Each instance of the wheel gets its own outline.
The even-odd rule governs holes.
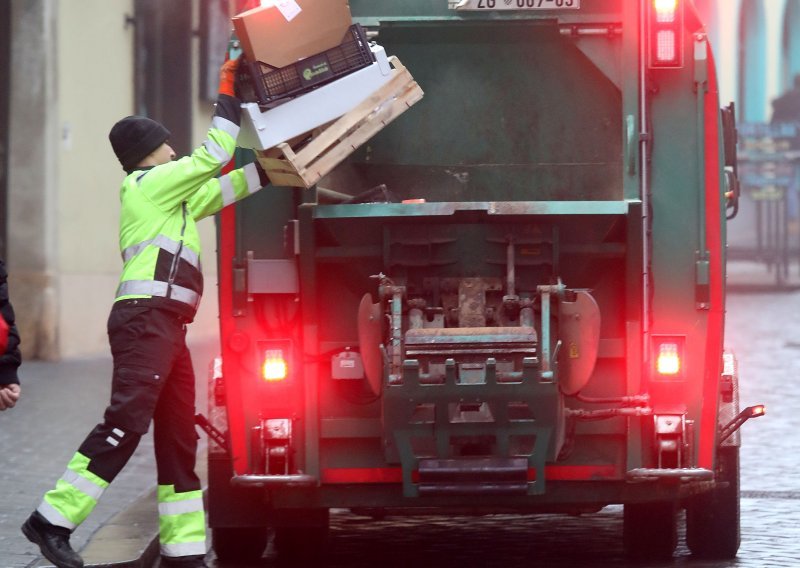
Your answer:
[[[692,497],[687,505],[686,534],[688,547],[695,556],[711,559],[731,559],[736,556],[740,543],[740,498],[739,475],[739,449],[735,447],[724,447],[719,450],[719,472],[718,480],[723,484],[710,492]]]
[[[671,558],[677,545],[678,508],[676,503],[670,502],[654,502],[650,503],[637,503],[625,504],[623,516],[623,542],[626,555],[630,558],[638,560],[662,560]]]
[[[224,528],[212,528],[212,545],[219,560],[223,562],[244,562],[256,560],[262,557],[268,541],[268,529],[264,527],[226,527]]]
[[[327,542],[329,530],[329,511],[325,509],[305,509],[282,513],[276,522],[274,544],[279,560],[283,563],[295,565],[306,566],[315,559],[319,559],[323,554]]]

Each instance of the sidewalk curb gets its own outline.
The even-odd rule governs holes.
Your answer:
[[[157,500],[157,489],[154,488],[138,499],[129,507],[117,514],[95,532],[80,553],[84,560],[84,568],[151,568],[155,563],[159,555],[158,530],[158,516],[155,507]],[[36,564],[36,568],[53,567],[45,558]]]
[[[154,488],[128,508],[115,516],[94,534],[81,553],[84,559],[86,568],[151,568],[159,556],[157,498],[157,489]]]

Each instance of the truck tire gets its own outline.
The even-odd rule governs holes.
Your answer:
[[[625,504],[623,516],[623,543],[626,556],[636,560],[662,560],[671,558],[677,545],[678,535],[678,508],[676,503],[670,502],[634,503]]]
[[[223,562],[245,562],[257,560],[262,557],[268,541],[268,527],[226,527],[224,528],[212,528],[212,545],[219,560]]]
[[[687,505],[686,534],[687,544],[693,555],[703,558],[724,560],[735,558],[740,544],[740,497],[739,474],[739,447],[724,447],[719,449],[719,479],[721,485],[710,492],[692,497]]]

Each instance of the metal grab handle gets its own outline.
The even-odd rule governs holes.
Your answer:
[[[755,405],[746,408],[743,410],[727,424],[720,431],[718,442],[720,444],[728,438],[748,420],[752,418],[756,418],[765,415],[765,409],[764,405]]]
[[[206,417],[202,414],[199,413],[195,415],[195,423],[216,443],[227,453],[229,452],[227,440],[224,434],[210,423]]]

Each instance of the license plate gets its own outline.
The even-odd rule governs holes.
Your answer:
[[[449,0],[449,7],[454,10],[469,11],[543,10],[580,9],[580,0]]]

